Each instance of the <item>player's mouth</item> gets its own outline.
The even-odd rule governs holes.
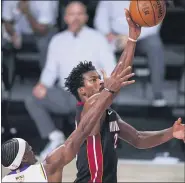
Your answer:
[[[104,88],[104,86],[102,85],[99,90],[101,92]]]

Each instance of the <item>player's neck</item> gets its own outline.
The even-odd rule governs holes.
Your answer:
[[[84,104],[84,102],[80,101],[78,101],[77,104],[77,106],[83,106]]]
[[[30,166],[30,164],[26,163],[22,163],[18,169],[16,170],[20,169],[18,170],[23,169],[24,169]]]
[[[88,97],[86,96],[80,96],[80,102],[85,103],[88,99]]]

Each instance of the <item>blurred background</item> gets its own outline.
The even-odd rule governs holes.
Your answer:
[[[63,90],[63,80],[72,68],[81,60],[95,61],[97,65],[111,71],[118,60],[122,51],[125,47],[127,41],[128,27],[124,15],[124,8],[129,8],[129,1],[103,1],[85,0],[81,1],[85,6],[82,10],[71,8],[68,12],[71,15],[64,19],[66,13],[65,9],[70,0],[46,1],[4,1],[2,3],[2,47],[1,51],[2,69],[2,126],[1,130],[2,138],[2,142],[13,137],[21,137],[28,141],[33,147],[36,154],[41,156],[56,147],[68,137],[75,127],[75,108],[74,99],[67,93]],[[185,52],[185,28],[184,24],[185,10],[185,0],[171,0],[167,2],[167,12],[164,21],[158,26],[151,28],[146,28],[142,29],[142,35],[138,41],[133,64],[133,68],[136,75],[136,84],[122,89],[119,95],[115,100],[112,106],[124,120],[139,130],[161,130],[172,126],[176,119],[180,116],[185,122],[185,60],[184,56]],[[178,163],[184,163],[185,146],[183,142],[174,139],[169,142],[155,148],[144,150],[138,150],[125,143],[120,141],[118,147],[119,165],[137,172],[141,175],[141,172],[151,171],[150,174],[156,172],[156,177],[152,180],[184,181],[184,167]],[[143,169],[147,166],[139,165],[132,166],[133,162],[129,160],[138,160],[139,162],[162,163],[169,165],[160,169],[154,165],[150,170]],[[75,174],[75,164],[69,165],[67,170],[74,169],[74,174],[70,176],[67,172],[65,181],[72,181]],[[132,173],[125,171],[126,180],[121,178],[119,180],[144,181],[142,176],[138,179],[131,179]],[[157,175],[166,170],[166,179],[161,179]],[[86,12],[89,18],[87,22],[82,18]],[[46,120],[51,124],[51,127],[44,126]],[[69,35],[69,30],[73,30],[73,36]],[[180,165],[180,171],[175,171],[178,167]],[[122,166],[122,160],[126,161]],[[169,173],[174,171],[174,175]],[[177,164],[173,166],[168,164]],[[119,176],[123,176],[120,172]]]

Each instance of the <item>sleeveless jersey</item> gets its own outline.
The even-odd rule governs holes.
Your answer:
[[[101,182],[107,182],[116,183],[117,181],[117,156],[116,149],[119,130],[119,127],[117,121],[117,116],[115,111],[111,109],[107,109],[109,110],[106,110],[106,116],[101,126],[100,133],[95,136],[89,136],[85,142],[82,145],[78,154],[77,155],[77,160],[76,164],[78,172],[77,173],[77,177],[75,181],[75,183],[96,182],[100,183]],[[83,104],[78,104],[76,114],[76,126],[77,126],[80,120],[80,116],[83,108]]]
[[[44,168],[42,164],[38,164],[34,165],[31,165],[27,167],[22,168],[17,174],[17,171],[13,171],[11,172],[2,179],[2,182],[48,182],[47,179]]]

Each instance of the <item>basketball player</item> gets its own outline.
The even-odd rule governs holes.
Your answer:
[[[96,123],[96,125],[91,132],[90,136],[86,140],[81,147],[79,152],[77,156],[77,170],[78,168],[77,178],[75,182],[79,183],[84,182],[117,182],[117,157],[115,149],[117,145],[117,139],[119,138],[129,143],[133,146],[140,149],[145,149],[154,147],[164,143],[174,138],[185,140],[185,126],[181,123],[181,119],[179,118],[172,127],[161,131],[138,131],[133,127],[128,124],[122,120],[118,114],[113,110],[109,108],[104,116],[101,123]],[[97,72],[91,62],[85,63],[81,63],[76,67],[75,67],[66,81],[66,86],[71,93],[76,97],[79,102],[77,107],[76,122],[77,125],[80,125],[81,113],[83,109],[83,102],[85,102],[86,98],[91,96],[98,92],[101,87],[102,87],[102,83]],[[85,77],[80,77],[83,75]],[[97,99],[100,97],[98,95]]]
[[[60,182],[62,178],[62,173],[63,167],[71,161],[75,156],[79,150],[80,146],[83,142],[89,135],[93,128],[96,123],[100,122],[100,119],[104,113],[103,113],[111,104],[113,97],[113,93],[118,93],[120,89],[122,83],[122,86],[128,85],[134,83],[134,80],[130,81],[126,81],[134,74],[129,74],[131,71],[131,67],[125,68],[121,61],[114,70],[110,78],[106,78],[105,72],[103,72],[105,84],[101,85],[102,82],[97,86],[98,90],[94,93],[98,94],[85,97],[84,98],[83,102],[85,102],[84,109],[85,114],[83,117],[83,111],[81,116],[82,118],[79,126],[66,141],[63,145],[58,148],[48,155],[44,162],[40,164],[34,165],[36,162],[35,156],[30,145],[24,140],[19,138],[10,140],[2,144],[2,165],[7,168],[13,171],[2,179],[3,182]],[[83,83],[86,85],[90,85],[91,81],[87,81]],[[76,73],[75,77],[82,77]],[[96,76],[100,77],[97,72],[95,72]],[[88,63],[84,63],[88,67]],[[130,17],[127,11],[128,18]],[[92,79],[93,82],[97,79]],[[71,72],[74,73],[75,69]],[[94,104],[92,108],[90,107]],[[83,69],[86,71],[86,68]],[[83,77],[85,78],[85,74]]]
[[[102,118],[101,123],[96,123],[96,125],[91,132],[90,136],[87,139],[82,145],[77,156],[77,177],[74,183],[89,182],[110,182],[117,183],[117,155],[115,150],[117,143],[118,138],[122,139],[138,149],[145,149],[154,147],[164,143],[174,138],[181,139],[185,141],[185,126],[181,122],[181,117],[174,123],[173,127],[164,130],[158,131],[139,131],[122,120],[118,114],[110,108],[105,111],[105,112]],[[76,126],[80,125],[81,113],[84,108],[84,102],[90,97],[99,91],[102,86],[102,82],[95,68],[91,62],[85,63],[81,63],[74,68],[73,69],[66,81],[65,85],[68,89],[76,98],[79,102],[77,107],[76,120]],[[122,63],[123,69],[129,65],[131,65],[137,39],[139,36],[141,31],[140,27],[137,27],[128,17],[129,12],[126,10],[126,14],[129,26],[129,37],[126,48],[121,57],[118,63]],[[99,96],[95,99],[97,99],[101,96]]]
[[[56,149],[48,155],[44,162],[40,164],[35,165],[36,159],[31,147],[25,140],[18,138],[12,139],[2,144],[1,152],[2,156],[2,165],[13,171],[2,179],[2,182],[61,182],[62,177],[62,173],[63,167],[71,161],[72,161],[75,156],[79,150],[80,146],[83,142],[89,135],[93,128],[100,119],[105,111],[111,104],[114,97],[113,96],[114,93],[119,91],[121,87],[131,84],[135,82],[134,80],[130,81],[127,80],[133,76],[133,74],[126,74],[131,71],[131,67],[129,67],[124,70],[122,68],[122,63],[120,63],[117,68],[114,72],[109,78],[104,75],[105,85],[99,88],[99,92],[91,97],[86,98],[84,108],[85,114],[82,113],[82,118],[80,124],[77,129],[73,132],[63,145]]]

